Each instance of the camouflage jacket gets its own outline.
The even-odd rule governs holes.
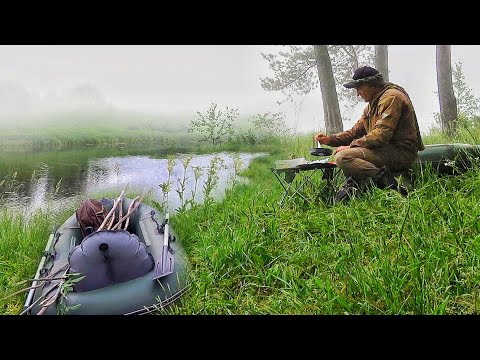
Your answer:
[[[361,117],[351,129],[343,132],[331,135],[329,137],[328,145],[335,146],[350,145],[350,147],[379,148],[387,144],[391,144],[401,149],[415,153],[419,150],[423,150],[424,147],[419,130],[416,115],[411,101],[405,90],[399,86],[391,83],[387,83],[380,93],[366,106]]]

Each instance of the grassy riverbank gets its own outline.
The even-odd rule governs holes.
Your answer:
[[[299,206],[278,207],[282,189],[269,169],[275,160],[296,157],[310,158],[311,134],[295,136],[275,143],[268,156],[255,159],[241,175],[250,178],[249,184],[239,184],[228,191],[222,203],[207,203],[171,217],[172,224],[183,243],[192,266],[190,275],[192,287],[182,300],[169,309],[167,313],[182,314],[479,314],[480,308],[478,283],[480,278],[480,175],[478,164],[464,175],[439,177],[427,169],[417,175],[415,189],[406,199],[393,191],[376,190],[346,204],[328,206],[320,202]],[[0,223],[0,299],[22,288],[16,282],[33,277],[53,223],[65,220],[75,209],[67,209],[57,216],[40,213],[27,222],[22,216],[1,212]],[[454,139],[446,139],[437,134],[425,137],[425,143],[450,142],[475,143],[480,137],[480,129],[470,129]],[[24,300],[24,293],[0,301],[0,314],[19,314]]]
[[[282,153],[256,159],[242,175],[251,179],[251,185],[239,185],[230,191],[223,202],[194,209],[174,217],[173,225],[183,240],[192,265],[192,288],[182,304],[173,311],[178,314],[478,314],[480,305],[478,285],[480,277],[480,174],[478,166],[459,177],[439,177],[427,169],[418,175],[415,189],[406,199],[393,191],[376,190],[345,205],[328,206],[318,203],[300,207],[277,207],[282,190],[269,170],[274,161],[292,155],[302,158],[309,146],[310,137],[292,139],[282,147]],[[461,132],[454,140],[435,133],[425,137],[425,143],[451,142],[474,143],[480,134],[479,128]]]
[[[225,314],[457,314],[478,312],[478,284],[480,267],[480,176],[477,169],[459,177],[441,178],[427,173],[420,177],[414,192],[406,199],[395,192],[377,190],[348,204],[329,207],[319,204],[298,208],[279,208],[276,204],[282,191],[267,170],[271,158],[256,159],[246,174],[255,185],[235,187],[222,203],[184,213],[174,218],[174,227],[186,242],[187,251],[194,268],[192,275],[193,288],[178,313]]]

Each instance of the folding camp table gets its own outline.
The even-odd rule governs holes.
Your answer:
[[[270,169],[279,181],[284,190],[280,204],[282,207],[285,203],[298,197],[302,199],[306,202],[310,202],[313,200],[321,199],[327,203],[332,203],[336,190],[336,176],[339,170],[334,162],[328,161],[312,161],[305,164],[286,168],[272,168]],[[321,181],[326,181],[322,185]]]

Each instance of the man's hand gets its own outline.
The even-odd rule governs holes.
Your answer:
[[[319,133],[314,136],[314,140],[320,143],[321,144],[327,144],[329,136],[322,133]]]
[[[334,154],[336,154],[341,151],[348,149],[350,149],[350,146],[340,146],[336,148],[334,152]]]

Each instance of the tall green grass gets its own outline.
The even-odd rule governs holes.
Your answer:
[[[191,275],[193,286],[182,308],[177,309],[177,313],[221,314],[478,314],[478,283],[480,275],[480,176],[477,168],[457,177],[439,178],[434,174],[424,174],[409,197],[404,199],[397,192],[376,190],[347,204],[329,207],[321,203],[280,208],[277,204],[282,190],[266,169],[272,159],[264,158],[256,160],[244,175],[251,177],[254,185],[241,185],[230,191],[223,203],[193,210],[174,217],[173,225],[185,243],[186,249],[194,268]]]
[[[40,259],[50,233],[55,225],[59,225],[62,218],[66,218],[66,214],[70,215],[71,208],[56,216],[40,211],[30,215],[15,212],[15,213],[2,209],[0,212],[0,314],[19,314],[22,309],[25,298],[24,292],[16,296],[11,296],[13,293],[31,285],[31,283],[23,283],[25,280],[33,278],[37,269]]]

